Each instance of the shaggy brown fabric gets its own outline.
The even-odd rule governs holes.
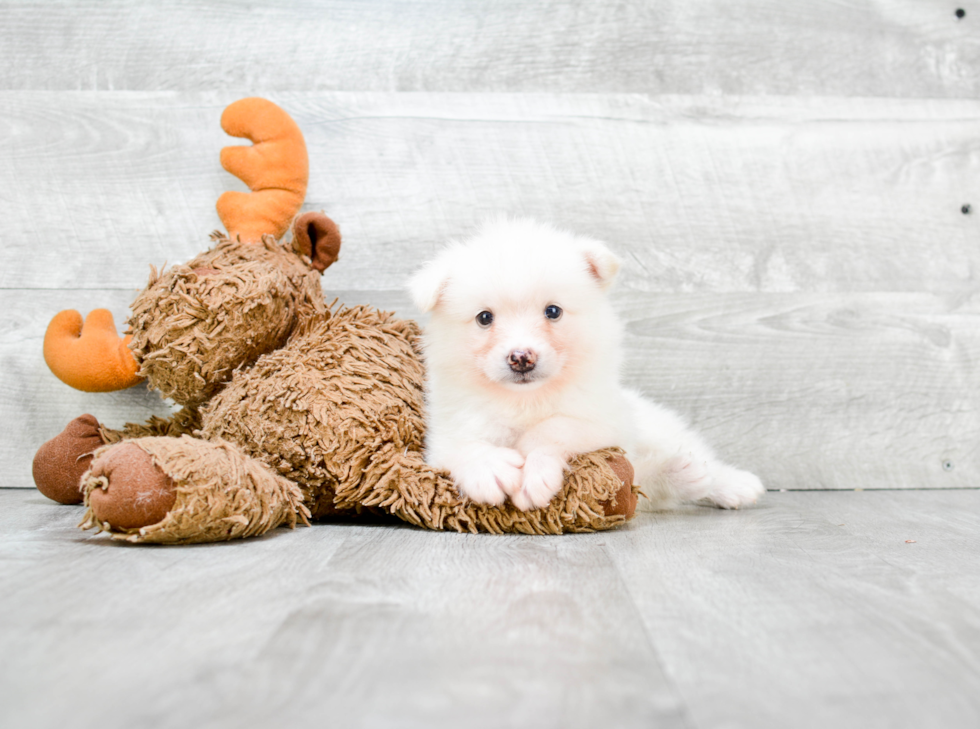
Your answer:
[[[38,489],[44,496],[63,504],[77,504],[82,502],[82,493],[80,487],[80,478],[90,466],[93,452],[104,445],[106,441],[101,437],[97,419],[88,413],[72,420],[60,434],[46,442],[36,452],[32,466],[33,478]]]
[[[149,379],[150,386],[183,405],[199,405],[213,396],[230,377],[235,368],[252,363],[259,355],[283,347],[296,321],[325,311],[318,273],[288,248],[266,235],[260,243],[244,244],[214,233],[215,247],[187,263],[159,273],[152,266],[149,284],[134,302],[128,324],[134,334],[130,346],[140,366],[139,374]]]
[[[152,416],[143,424],[127,423],[119,430],[109,428],[103,424],[97,424],[101,435],[106,444],[114,444],[126,439],[155,436],[165,436],[176,437],[185,434],[191,435],[200,428],[201,422],[200,411],[192,407],[185,407],[168,418],[162,418],[158,416]]]
[[[625,522],[628,517],[621,513],[606,513],[606,503],[614,501],[621,489],[622,483],[608,462],[623,452],[617,449],[608,449],[580,455],[573,459],[562,489],[546,508],[523,512],[508,503],[502,506],[476,504],[460,497],[449,475],[426,467],[419,452],[401,452],[385,447],[370,460],[360,481],[342,485],[338,490],[337,500],[378,506],[408,522],[429,529],[496,533],[557,534],[608,530]]]
[[[284,348],[260,358],[252,368],[237,371],[230,382],[202,411],[202,438],[220,438],[236,443],[249,455],[268,464],[277,473],[299,484],[314,513],[334,513],[323,505],[333,503],[338,484],[358,482],[371,456],[386,445],[395,451],[422,449],[422,365],[412,345],[419,332],[416,324],[364,306],[328,312],[304,323]],[[335,503],[335,511],[348,512],[358,505],[353,502]]]
[[[273,474],[261,464],[245,456],[232,445],[221,441],[207,442],[184,435],[179,438],[157,437],[139,438],[120,445],[109,445],[95,453],[95,462],[113,449],[137,446],[150,456],[155,467],[173,482],[175,503],[161,521],[141,528],[124,528],[99,520],[92,507],[92,492],[98,488],[112,494],[110,475],[100,474],[94,467],[81,478],[87,510],[79,527],[107,532],[115,539],[145,543],[182,544],[220,541],[259,535],[280,525],[295,526],[298,520],[308,524],[309,511],[302,503],[302,494],[295,484]]]

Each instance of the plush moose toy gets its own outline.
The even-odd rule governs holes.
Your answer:
[[[418,325],[368,307],[326,306],[319,275],[337,259],[341,241],[337,226],[322,213],[306,213],[293,220],[305,197],[308,169],[305,141],[295,122],[272,102],[252,97],[231,104],[222,114],[221,125],[229,135],[249,138],[254,145],[222,149],[221,165],[247,183],[252,193],[224,193],[216,207],[229,234],[213,233],[214,247],[185,264],[151,274],[147,288],[133,301],[128,337],[120,340],[108,311],[93,311],[84,322],[76,311],[61,312],[51,321],[43,343],[46,362],[59,379],[78,389],[97,392],[129,387],[142,379],[183,407],[173,417],[112,430],[83,414],[38,450],[34,462],[34,479],[41,492],[60,503],[85,503],[82,525],[133,542],[176,543],[209,542],[261,534],[280,525],[308,524],[311,517],[355,518],[366,511],[387,513],[427,529],[545,534],[609,529],[632,517],[637,499],[630,465],[615,448],[583,455],[574,461],[563,488],[547,508],[522,513],[512,506],[477,505],[461,498],[448,477],[423,463],[423,366],[417,346]]]

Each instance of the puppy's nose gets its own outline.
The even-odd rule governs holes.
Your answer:
[[[513,350],[508,357],[508,364],[512,371],[519,373],[525,373],[534,369],[536,361],[536,354],[530,350]]]

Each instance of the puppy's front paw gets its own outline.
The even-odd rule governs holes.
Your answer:
[[[514,492],[509,492],[513,503],[517,508],[523,511],[546,507],[553,497],[562,487],[564,480],[565,461],[559,457],[540,451],[531,451],[525,461],[523,471],[523,480],[519,489]]]
[[[714,475],[711,491],[706,497],[706,501],[720,508],[729,509],[736,509],[753,504],[765,493],[765,488],[759,478],[754,474],[728,466],[721,466]]]
[[[454,480],[461,495],[475,502],[496,505],[504,503],[508,494],[519,489],[522,481],[522,468],[525,458],[516,450],[498,447],[487,444],[481,444],[470,448],[458,456],[456,467],[450,469]]]

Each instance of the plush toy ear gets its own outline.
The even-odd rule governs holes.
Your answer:
[[[300,253],[310,258],[313,268],[321,273],[338,259],[341,242],[341,237],[339,229],[335,222],[323,213],[315,212],[309,212],[297,217],[293,224],[293,247]]]
[[[424,313],[430,312],[436,307],[449,279],[450,268],[446,253],[443,252],[414,274],[409,282],[409,291],[416,306]]]
[[[584,252],[588,272],[596,279],[602,290],[608,289],[613,282],[621,266],[621,260],[602,243],[598,241],[588,240]]]

